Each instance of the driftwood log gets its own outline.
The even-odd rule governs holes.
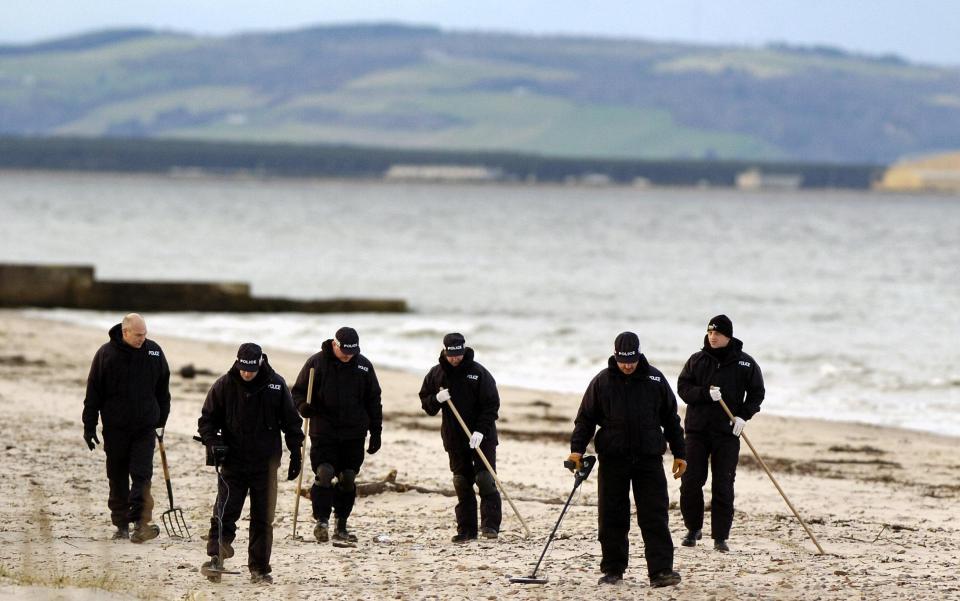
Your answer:
[[[357,496],[361,497],[382,494],[386,492],[396,492],[401,493],[413,491],[425,494],[437,494],[449,497],[456,497],[456,492],[452,489],[435,489],[416,485],[397,482],[397,470],[392,468],[387,475],[380,479],[373,481],[357,482]],[[565,501],[561,499],[551,499],[524,497],[519,497],[518,500],[548,504],[562,505]],[[310,499],[311,487],[304,486],[300,493],[303,498]],[[579,503],[583,505],[595,505],[595,503]]]

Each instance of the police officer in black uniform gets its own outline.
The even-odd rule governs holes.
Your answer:
[[[660,587],[679,584],[681,576],[673,570],[673,545],[668,523],[668,493],[662,458],[668,442],[674,458],[672,469],[675,479],[681,476],[686,467],[683,434],[677,410],[677,402],[667,380],[659,370],[650,365],[641,351],[637,334],[625,331],[615,338],[614,355],[609,358],[607,367],[590,382],[580,405],[571,439],[571,453],[568,459],[576,464],[576,470],[581,469],[583,454],[597,427],[595,442],[599,465],[598,488],[599,539],[602,552],[600,584],[618,584],[628,566],[630,509],[629,492],[632,485],[651,586]]]
[[[704,515],[703,489],[709,468],[712,473],[711,530],[715,550],[729,552],[727,541],[732,524],[734,508],[734,482],[740,447],[739,438],[746,422],[759,411],[765,392],[761,370],[754,359],[742,350],[743,342],[733,337],[733,322],[724,314],[710,319],[702,349],[688,359],[678,379],[678,394],[688,405],[684,423],[689,468],[682,478],[680,505],[687,533],[681,544],[691,547],[700,539]],[[722,399],[736,418],[732,423],[718,401]]]
[[[464,336],[458,332],[445,335],[438,363],[426,374],[419,394],[423,410],[432,417],[442,410],[441,435],[444,448],[448,454],[449,464],[458,501],[455,510],[458,533],[450,539],[457,544],[477,539],[477,503],[473,487],[477,485],[480,497],[480,534],[487,539],[497,539],[502,517],[501,499],[493,477],[474,450],[479,447],[492,467],[496,471],[496,450],[498,442],[496,424],[500,402],[496,383],[492,375],[480,364],[474,360],[474,350],[466,346]],[[469,439],[449,408],[448,402],[453,402],[471,433]]]
[[[299,475],[301,467],[302,421],[296,411],[286,382],[269,364],[267,357],[256,343],[245,343],[239,347],[236,361],[230,370],[213,384],[207,395],[198,424],[198,430],[203,443],[210,447],[226,448],[225,456],[217,457],[221,464],[218,492],[207,540],[207,554],[211,558],[201,569],[213,567],[222,569],[224,560],[234,555],[232,544],[236,535],[236,525],[248,493],[250,497],[250,516],[248,554],[248,567],[252,582],[272,583],[270,562],[277,491],[277,472],[281,459],[281,432],[291,454],[287,479],[292,480]],[[219,574],[207,575],[211,580],[219,581]]]
[[[332,507],[337,517],[333,543],[338,546],[354,546],[357,538],[347,530],[347,520],[353,508],[356,496],[355,481],[364,459],[364,445],[368,431],[370,436],[366,452],[372,455],[381,448],[382,417],[381,390],[373,365],[360,351],[358,334],[352,327],[342,327],[336,332],[335,337],[322,342],[321,350],[306,361],[293,388],[293,397],[301,416],[310,418],[310,458],[315,480],[311,490],[313,516],[316,521],[314,535],[319,543],[330,540],[328,523]],[[311,404],[306,403],[310,367],[316,369]]]
[[[151,523],[154,502],[150,492],[156,436],[155,428],[163,428],[170,412],[169,368],[162,349],[153,341],[146,338],[147,330],[145,320],[138,314],[130,313],[108,331],[110,340],[96,352],[89,373],[82,417],[84,428],[84,440],[91,452],[99,442],[96,430],[99,418],[103,424],[103,446],[106,456],[106,469],[109,482],[108,504],[112,522],[116,528],[113,539],[128,539],[136,544],[158,537],[159,527]],[[130,523],[134,524],[133,532],[128,531]]]

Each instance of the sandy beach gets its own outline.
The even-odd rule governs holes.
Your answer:
[[[396,469],[396,481],[427,492],[389,490],[359,498],[350,523],[360,541],[354,550],[314,544],[308,503],[300,503],[302,542],[291,538],[294,483],[281,481],[274,535],[272,586],[249,584],[246,572],[247,521],[238,524],[237,556],[227,564],[242,573],[211,584],[197,570],[206,557],[203,542],[215,493],[215,472],[203,464],[203,447],[191,440],[207,388],[231,365],[237,346],[151,336],[163,347],[171,367],[172,408],[165,437],[175,497],[194,533],[190,542],[161,537],[142,545],[109,540],[112,530],[106,505],[107,486],[102,449],[90,453],[82,441],[81,409],[89,361],[108,333],[25,316],[19,311],[0,311],[0,571],[0,599],[108,598],[91,594],[91,586],[108,590],[110,599],[586,599],[960,599],[960,526],[960,462],[957,439],[918,432],[844,423],[774,417],[762,411],[745,430],[827,552],[821,556],[743,444],[730,554],[718,554],[707,544],[690,549],[678,546],[684,531],[678,507],[679,481],[670,480],[670,520],[682,584],[668,589],[649,588],[638,527],[631,528],[631,564],[620,587],[597,588],[600,548],[596,538],[596,483],[592,475],[571,507],[540,573],[550,579],[543,587],[509,584],[508,576],[529,574],[574,482],[562,465],[579,396],[501,387],[499,476],[534,534],[528,540],[505,500],[501,540],[452,547],[447,540],[455,532],[451,478],[439,434],[439,418],[424,415],[417,396],[422,375],[378,369],[385,416],[382,451],[365,460],[359,480],[371,483]],[[291,383],[307,356],[266,348],[273,367]],[[157,452],[154,473],[155,521],[168,506]],[[769,381],[765,408],[777,404],[776,384]],[[178,374],[189,363],[201,373],[189,380]],[[57,593],[43,587],[67,586]]]

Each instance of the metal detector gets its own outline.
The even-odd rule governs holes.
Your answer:
[[[582,483],[586,480],[593,468],[596,462],[596,456],[584,456],[582,459],[582,466],[580,470],[574,472],[575,482],[571,491],[556,523],[532,572],[529,576],[509,577],[510,583],[529,584],[544,584],[548,581],[546,577],[537,577],[537,572],[557,531],[562,520],[576,491]],[[574,462],[568,460],[564,462],[564,467],[573,470],[575,466]]]
[[[216,516],[218,525],[218,543],[219,555],[211,557],[210,565],[203,565],[200,570],[202,575],[212,582],[219,583],[223,574],[234,575],[240,574],[242,572],[229,570],[224,566],[222,528],[222,515],[226,500],[221,506],[219,494],[219,482],[223,479],[227,493],[227,500],[229,496],[229,487],[223,478],[221,471],[223,460],[227,452],[227,447],[221,443],[217,444],[205,445],[206,451],[206,465],[214,466],[217,476],[218,492],[214,507],[220,507],[220,514]],[[202,443],[202,439],[194,435],[194,440]]]

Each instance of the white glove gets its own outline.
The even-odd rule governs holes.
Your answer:
[[[484,437],[482,433],[474,431],[470,438],[469,445],[471,449],[476,449],[481,443]]]
[[[720,401],[722,397],[721,398],[721,393],[720,388],[715,386],[711,386],[709,390],[709,395],[713,401]]]
[[[442,404],[448,401],[452,397],[447,389],[440,389],[436,395],[437,402]]]
[[[740,417],[736,417],[732,423],[731,421],[732,429],[732,433],[739,437],[744,429],[745,424],[745,420]]]

